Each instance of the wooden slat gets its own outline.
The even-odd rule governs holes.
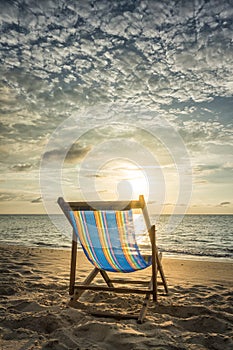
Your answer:
[[[148,286],[149,282],[151,281],[147,280],[149,281],[139,281],[131,280],[127,281],[122,279],[111,279],[111,282],[118,284],[139,284],[143,285]],[[159,286],[164,285],[164,283],[160,281],[157,281],[157,285]]]
[[[125,279],[114,279],[116,278],[110,280],[114,283],[121,284],[138,284],[145,285],[147,286],[149,282],[150,281],[141,281],[141,280],[139,281],[135,280],[131,281],[133,280],[128,280],[128,281]]]
[[[129,314],[117,313],[113,313],[101,311],[94,311],[90,313],[92,314],[91,315],[99,317],[109,318],[113,318],[118,320],[127,319],[138,319],[138,315],[134,314]]]
[[[101,291],[112,292],[116,293],[120,293],[125,294],[123,293],[141,294],[151,294],[154,292],[151,290],[139,289],[115,287],[107,287],[103,286],[87,285],[81,284],[75,286],[75,289],[80,290],[84,290]]]
[[[151,229],[151,225],[149,216],[147,208],[144,197],[145,196],[141,195],[139,196],[139,200],[141,204],[143,214],[147,229],[149,232]]]
[[[123,210],[138,209],[142,208],[142,203],[140,200],[126,201],[105,201],[101,202],[101,201],[81,202],[67,202],[61,197],[58,198],[58,203],[62,208],[63,209],[70,210],[70,209],[74,211],[79,210],[84,210],[86,211],[91,210],[95,211],[96,210]]]

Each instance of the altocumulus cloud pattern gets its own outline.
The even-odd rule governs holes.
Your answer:
[[[200,151],[200,143],[205,152],[214,155],[216,160],[204,165],[202,157],[195,163],[197,175],[202,174],[202,181],[210,180],[210,171],[215,172],[217,182],[219,173],[227,182],[230,178],[229,171],[230,166],[229,159],[223,163],[223,155],[230,154],[229,147],[232,143],[232,121],[233,65],[232,44],[233,22],[233,1],[205,0],[190,1],[122,0],[117,1],[97,0],[65,1],[1,0],[0,5],[0,99],[1,124],[3,145],[1,149],[4,155],[3,168],[13,171],[30,171],[38,166],[40,157],[48,136],[63,120],[83,107],[97,104],[118,102],[125,104],[143,105],[161,115],[172,123],[180,133],[190,151],[195,153],[196,160]],[[14,155],[9,159],[9,153]]]
[[[175,101],[183,102],[191,99],[197,102],[209,101],[216,95],[223,97],[232,96],[232,78],[232,1],[150,1],[29,1],[24,1],[1,1],[0,9],[1,17],[1,75],[4,82],[8,81],[9,91],[13,87],[18,106],[22,103],[22,107],[39,106],[45,113],[48,108],[58,107],[57,113],[63,113],[69,109],[77,108],[77,103],[104,101],[111,101],[115,99],[143,101],[150,105],[156,102],[157,108],[163,108]],[[66,103],[64,107],[64,93]]]

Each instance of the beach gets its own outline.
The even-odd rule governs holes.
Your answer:
[[[233,293],[233,263],[229,261],[198,260],[173,258],[163,258],[163,265],[169,288],[169,294],[165,295],[161,288],[157,303],[150,302],[146,318],[143,324],[138,324],[135,319],[118,320],[90,315],[93,310],[121,312],[130,312],[139,309],[143,301],[142,296],[88,291],[82,295],[75,308],[67,306],[69,299],[68,291],[69,277],[70,250],[32,248],[1,244],[0,249],[0,262],[1,276],[0,293],[1,297],[0,316],[0,330],[1,334],[0,349],[34,349],[54,349],[58,350],[73,349],[172,349],[222,349],[233,349],[233,309],[232,305]],[[82,253],[78,251],[78,278],[83,279],[92,268]],[[150,269],[139,272],[138,277],[147,278],[150,273]],[[135,278],[135,273],[128,275],[129,281]],[[102,282],[101,277],[97,276],[95,281]]]
[[[233,1],[205,0],[190,1],[128,0],[0,0],[0,60],[1,64],[0,99],[1,158],[0,167],[0,350],[233,350],[233,209],[232,186],[233,152],[233,84],[232,80],[233,52],[232,30],[233,22]],[[77,258],[76,282],[87,284],[94,277],[95,286],[82,293],[86,286],[79,286],[79,291],[71,299],[75,285],[71,282],[74,269],[70,267],[72,239],[77,241],[72,250],[73,262]],[[165,274],[169,293],[165,293],[163,286],[157,285],[150,264],[154,275]],[[100,268],[112,271],[134,271],[127,274],[93,269],[90,260]],[[128,284],[110,281],[113,274],[116,280],[127,278]],[[148,282],[145,296],[141,290],[143,284],[134,281]],[[163,270],[160,264],[157,248],[162,255]],[[113,293],[116,286],[119,294]],[[127,294],[127,287],[133,291]]]

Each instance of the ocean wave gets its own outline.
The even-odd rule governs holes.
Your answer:
[[[202,215],[193,216],[187,215],[183,220],[179,227],[175,232],[169,233],[165,231],[164,226],[166,222],[166,218],[162,218],[157,224],[157,242],[160,249],[165,255],[182,256],[190,257],[217,258],[233,259],[233,237],[232,232],[233,216],[214,216]],[[0,216],[0,243],[22,245],[29,247],[45,247],[57,249],[66,249],[71,247],[71,240],[56,229],[50,220],[46,215],[36,216],[32,215],[26,216]],[[150,253],[151,249],[148,237],[138,235],[139,243],[143,253]]]

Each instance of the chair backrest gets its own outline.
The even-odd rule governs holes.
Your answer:
[[[145,206],[143,195],[138,201],[122,202],[94,202],[90,203],[80,202],[66,202],[61,198],[58,199],[58,203],[70,222],[77,237],[78,237],[84,252],[92,264],[100,269],[111,271],[131,272],[137,270],[143,269],[149,266],[150,262],[146,261],[141,254],[137,242],[135,232],[133,217],[133,209],[139,209],[143,210]]]

